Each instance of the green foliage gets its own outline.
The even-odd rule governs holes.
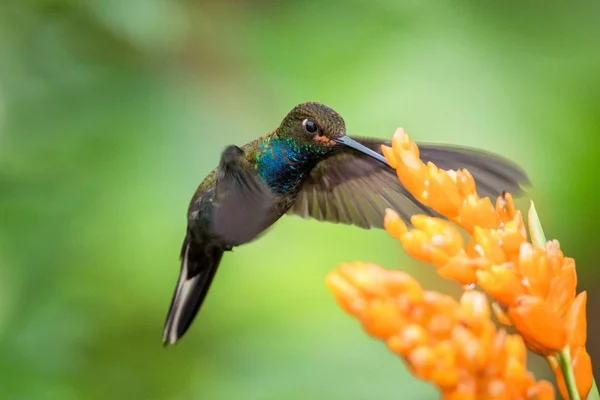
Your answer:
[[[577,258],[580,276],[590,275],[593,261],[588,239],[594,235],[599,213],[592,185],[598,164],[600,80],[600,53],[597,49],[600,26],[599,3],[537,7],[517,3],[440,1],[433,4],[384,0],[369,2],[208,2],[164,0],[26,0],[0,3],[0,397],[10,399],[355,399],[436,398],[432,388],[413,379],[398,360],[365,334],[337,307],[322,278],[341,261],[372,260],[385,266],[408,269],[431,287],[447,287],[431,270],[410,262],[387,234],[284,217],[263,239],[226,256],[199,319],[184,340],[173,349],[161,347],[161,330],[176,277],[187,204],[197,184],[216,165],[220,151],[229,143],[242,144],[273,129],[292,106],[306,100],[322,101],[344,115],[350,133],[389,138],[398,125],[419,140],[472,145],[498,152],[522,164],[532,174],[534,199],[550,238],[559,237],[567,254]]]

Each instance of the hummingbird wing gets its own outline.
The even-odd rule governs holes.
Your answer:
[[[225,241],[228,245],[237,246],[251,241],[278,219],[275,212],[276,199],[268,185],[262,181],[252,166],[247,160],[244,151],[236,146],[229,146],[222,154],[215,185],[215,197],[213,204],[211,218],[211,232]]]
[[[394,170],[380,162],[351,148],[342,148],[317,163],[303,183],[300,193],[288,213],[305,218],[310,218],[337,223],[349,224],[364,228],[382,228],[385,208],[393,208],[407,223],[413,214],[439,215],[419,202],[402,186]],[[448,169],[468,168],[476,180],[480,196],[496,196],[506,190],[517,196],[522,192],[520,185],[529,182],[524,172],[517,166],[498,156],[478,150],[444,145],[419,145],[421,158],[426,162],[431,161],[441,168]],[[382,140],[362,138],[352,138],[356,141],[381,154],[381,144],[391,144]]]

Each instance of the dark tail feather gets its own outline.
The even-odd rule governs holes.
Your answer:
[[[191,243],[187,237],[182,249],[180,274],[167,317],[163,333],[163,345],[173,345],[184,335],[191,325],[207,294],[222,257],[224,250],[216,246]]]
[[[516,196],[523,195],[523,185],[531,185],[526,173],[520,167],[508,160],[495,154],[480,150],[455,146],[424,144],[418,144],[421,158],[424,162],[430,161],[440,168],[445,169],[467,169],[476,181],[479,196],[489,196],[493,200],[504,191]]]

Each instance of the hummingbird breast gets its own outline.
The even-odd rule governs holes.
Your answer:
[[[283,196],[287,195],[292,196],[298,193],[303,179],[315,163],[319,155],[314,153],[314,150],[306,146],[299,144],[291,138],[280,138],[272,137],[260,144],[259,151],[256,152],[255,163],[257,172],[261,179],[268,184],[271,189],[276,193]]]

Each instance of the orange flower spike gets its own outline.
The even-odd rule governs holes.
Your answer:
[[[587,292],[583,291],[578,295],[572,303],[566,315],[565,322],[568,340],[568,344],[573,348],[585,346],[587,339],[587,321],[586,314]]]
[[[549,308],[547,304],[537,297],[523,295],[518,297],[515,304],[509,308],[508,314],[513,324],[524,339],[530,349],[534,352],[540,355],[545,356],[553,354],[565,347],[567,340],[567,334],[562,319]]]
[[[514,303],[515,299],[519,296],[526,293],[524,289],[510,264],[492,266],[489,270],[480,270],[476,272],[477,279],[477,283],[491,296],[503,306],[509,306]]]
[[[385,212],[384,223],[384,227],[388,234],[392,237],[397,240],[401,240],[401,237],[409,231],[406,225],[399,215],[399,214],[391,209],[386,209]]]

